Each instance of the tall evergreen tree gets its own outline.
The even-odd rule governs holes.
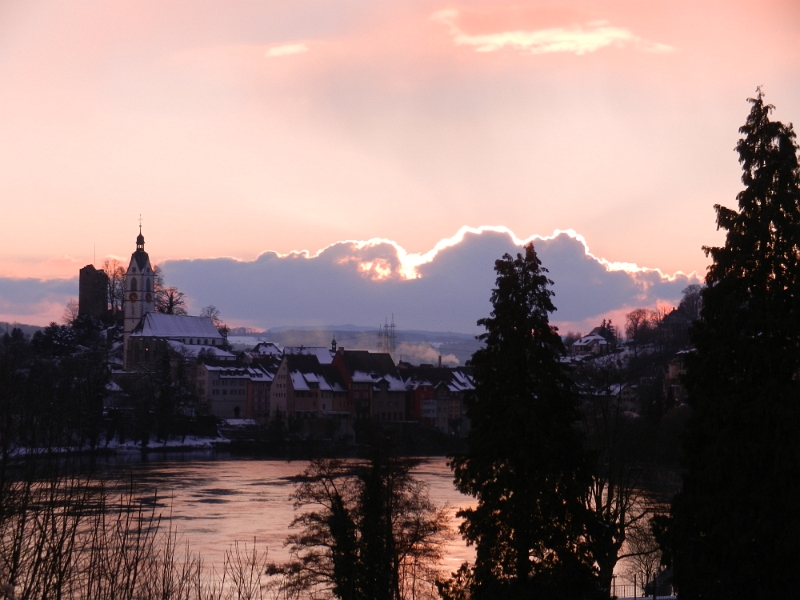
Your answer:
[[[764,103],[759,89],[737,145],[745,189],[738,194],[739,211],[716,205],[718,227],[727,231],[725,246],[703,248],[713,258],[702,294],[701,320],[691,331],[695,351],[688,362],[686,384],[693,413],[687,425],[683,449],[684,485],[673,501],[669,535],[675,579],[681,598],[757,598],[792,597],[796,591],[796,547],[800,534],[800,386],[800,173],[793,127],[768,118],[773,107]]]
[[[486,343],[472,358],[476,389],[468,401],[468,412],[472,425],[465,454],[451,459],[457,488],[478,499],[477,507],[459,512],[465,520],[461,527],[462,535],[476,547],[476,560],[471,580],[473,598],[580,598],[590,595],[596,584],[585,536],[587,513],[582,500],[589,485],[588,461],[574,423],[577,419],[576,399],[568,376],[559,359],[564,348],[556,329],[549,324],[549,314],[555,310],[547,276],[531,243],[515,258],[507,254],[495,263],[497,277],[491,316],[477,321],[487,331],[479,337]]]

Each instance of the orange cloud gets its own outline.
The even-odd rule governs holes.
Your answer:
[[[431,19],[448,27],[456,45],[475,47],[476,52],[493,52],[507,48],[534,54],[561,53],[573,53],[579,55],[590,53],[609,46],[621,47],[632,46],[639,50],[650,52],[670,52],[674,49],[667,45],[642,39],[627,29],[613,26],[606,21],[593,21],[583,25],[579,24],[567,26],[525,30],[521,29],[475,34],[466,33],[459,24],[460,12],[455,9],[445,9],[432,14]]]
[[[308,52],[309,48],[305,44],[299,43],[290,44],[275,46],[268,49],[266,53],[266,57],[281,57],[293,55]]]

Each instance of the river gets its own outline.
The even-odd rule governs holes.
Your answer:
[[[199,453],[149,455],[143,461],[138,454],[127,457],[121,455],[104,463],[101,470],[107,479],[121,483],[132,480],[136,483],[139,495],[158,493],[157,511],[177,529],[180,539],[201,555],[205,564],[221,567],[225,552],[237,542],[251,548],[254,540],[259,550],[268,549],[270,561],[280,562],[288,558],[288,550],[283,544],[290,531],[288,527],[295,514],[291,497],[295,484],[294,478],[305,469],[308,462],[254,459]],[[442,567],[445,574],[455,571],[462,562],[474,560],[473,549],[467,547],[456,531],[458,523],[454,516],[458,508],[475,505],[473,501],[455,490],[445,457],[426,458],[412,473],[428,486],[431,499],[437,506],[448,506],[454,533],[446,548]]]

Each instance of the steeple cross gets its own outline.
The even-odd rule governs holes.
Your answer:
[[[139,223],[140,233],[141,235],[142,225],[142,217],[140,213],[139,218]]]

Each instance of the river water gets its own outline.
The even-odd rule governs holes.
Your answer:
[[[157,491],[156,511],[171,522],[183,543],[188,542],[191,550],[200,554],[206,565],[222,566],[225,552],[237,542],[252,548],[254,540],[259,550],[268,549],[270,561],[280,562],[288,558],[288,549],[284,547],[284,541],[290,532],[289,525],[295,515],[291,496],[295,487],[295,477],[305,469],[308,462],[253,459],[198,453],[150,455],[143,461],[138,454],[129,458],[120,455],[102,466],[103,475],[113,482],[134,481],[137,487],[137,495],[145,496]],[[456,531],[458,523],[454,513],[460,508],[474,505],[473,501],[455,490],[445,457],[426,458],[413,470],[414,475],[428,486],[430,498],[438,507],[447,506],[454,534],[446,549],[442,569],[446,574],[455,571],[462,562],[474,560],[474,550],[467,547]]]

